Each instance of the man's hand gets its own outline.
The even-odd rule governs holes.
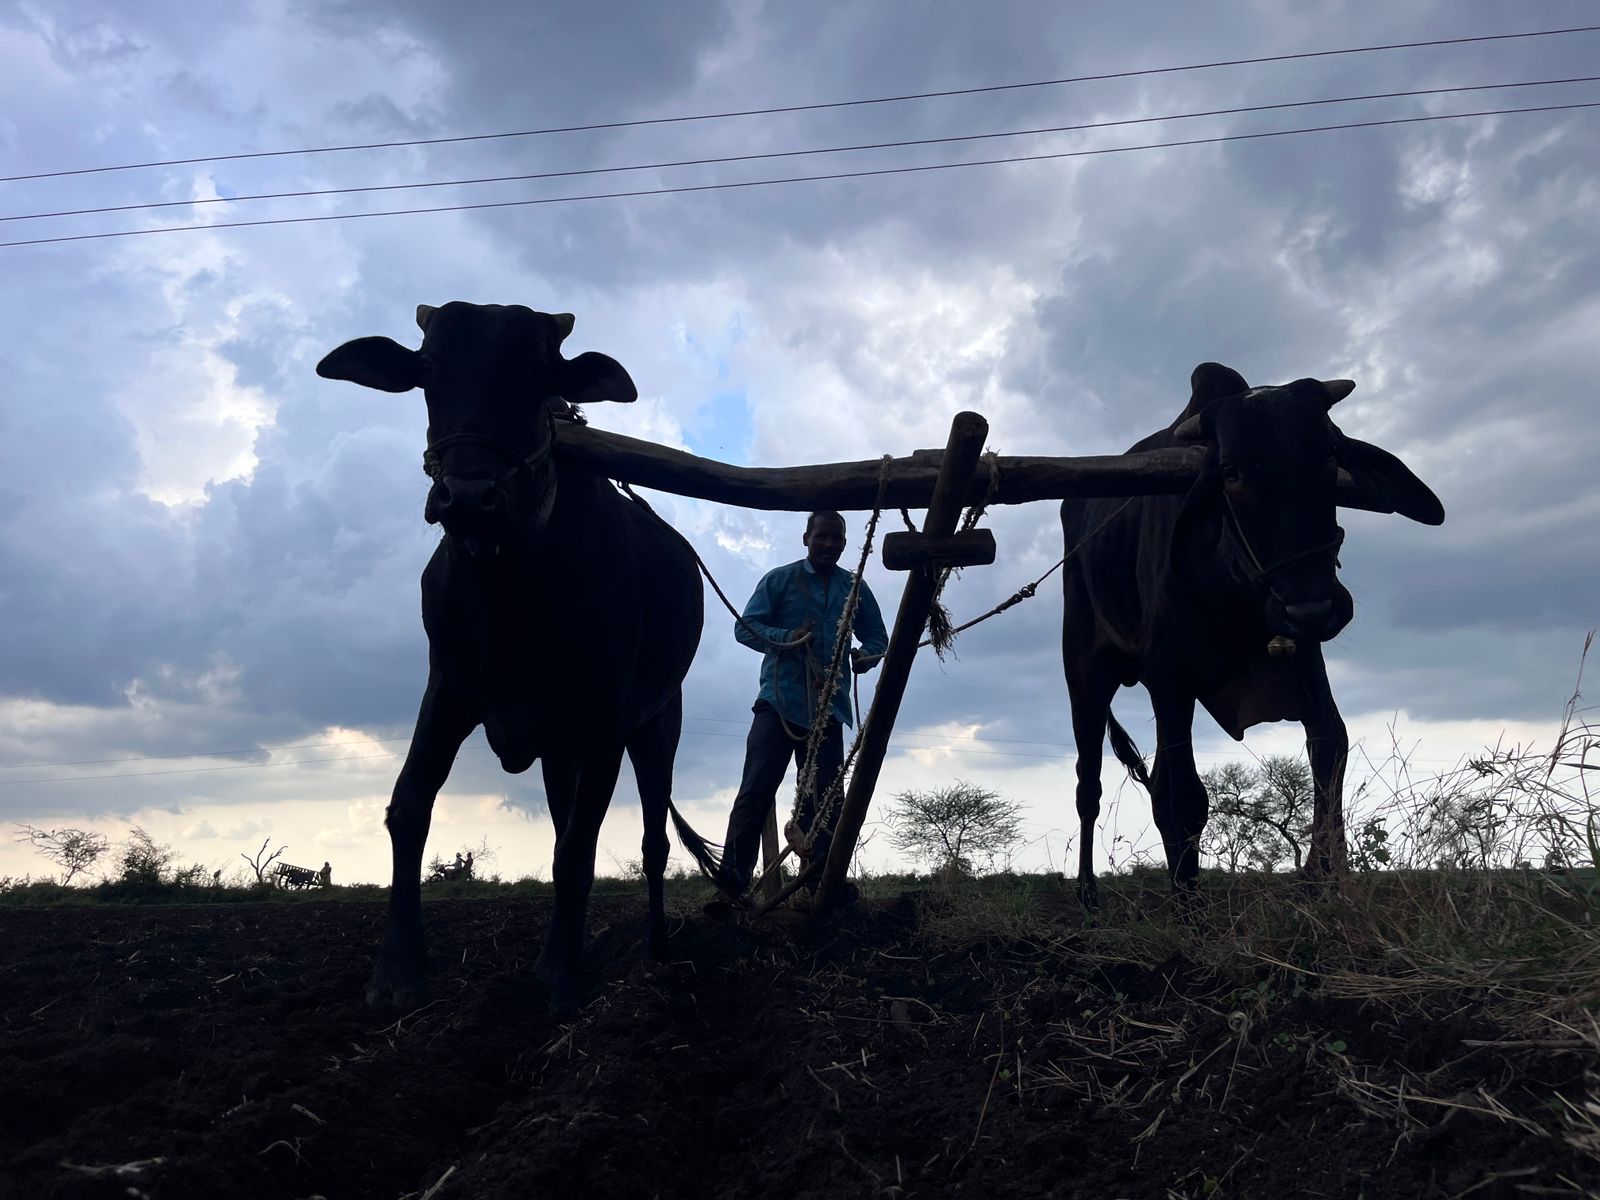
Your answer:
[[[853,672],[859,675],[877,667],[882,660],[883,654],[867,654],[859,648],[852,648],[851,652],[852,666]]]
[[[802,626],[788,631],[784,640],[791,643],[802,642],[811,638],[814,634],[815,618],[808,616]]]

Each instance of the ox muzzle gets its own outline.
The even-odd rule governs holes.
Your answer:
[[[556,496],[556,476],[551,458],[554,442],[554,421],[542,446],[527,457],[517,457],[495,437],[470,431],[454,432],[431,438],[423,462],[424,471],[434,482],[425,505],[425,521],[442,525],[449,535],[461,539],[472,552],[491,547],[495,554],[508,538],[526,529],[542,527],[553,508]],[[441,453],[449,444],[476,442],[511,460],[511,465],[497,477],[462,477],[446,473]]]

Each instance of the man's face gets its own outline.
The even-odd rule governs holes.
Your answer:
[[[807,547],[809,561],[815,566],[832,567],[836,564],[846,545],[846,530],[842,520],[831,518],[818,518],[803,537],[803,544]]]

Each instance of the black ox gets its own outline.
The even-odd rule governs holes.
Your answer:
[[[1098,899],[1090,851],[1100,806],[1102,746],[1108,729],[1114,753],[1149,791],[1174,886],[1191,886],[1198,872],[1198,842],[1208,816],[1208,798],[1194,759],[1190,733],[1197,700],[1235,740],[1260,721],[1295,720],[1304,723],[1315,790],[1310,871],[1328,875],[1345,866],[1341,791],[1348,737],[1329,686],[1321,645],[1336,636],[1353,617],[1353,599],[1336,577],[1343,532],[1336,523],[1338,504],[1403,515],[1431,526],[1443,522],[1444,510],[1435,495],[1392,454],[1342,434],[1328,410],[1355,388],[1351,381],[1303,379],[1283,386],[1251,389],[1236,371],[1208,362],[1193,372],[1191,401],[1171,426],[1134,444],[1133,451],[1203,445],[1206,465],[1187,495],[1065,501],[1060,509],[1066,547],[1063,655],[1078,756],[1076,803],[1082,826],[1078,893],[1087,905]],[[1115,691],[1144,683],[1154,710],[1157,743],[1153,770],[1147,773],[1134,743],[1109,712]]]
[[[670,811],[691,854],[709,868],[708,848],[679,819],[671,799],[672,770],[681,727],[681,686],[703,628],[702,592],[692,551],[669,527],[619,495],[606,480],[565,464],[552,455],[555,416],[570,404],[635,401],[636,389],[620,363],[594,351],[567,360],[559,350],[575,319],[514,306],[451,304],[416,309],[423,345],[414,352],[385,337],[362,337],[334,349],[317,365],[319,375],[398,393],[423,387],[430,421],[425,466],[434,481],[424,515],[446,532],[422,574],[422,616],[429,643],[429,674],[413,738],[387,810],[394,868],[387,935],[366,993],[369,1003],[410,1006],[423,991],[425,957],[420,901],[421,863],[433,805],[464,739],[480,724],[506,772],[523,772],[539,759],[557,838],[553,866],[555,907],[536,971],[551,986],[551,1008],[568,1013],[579,1003],[585,911],[593,879],[597,838],[626,752],[633,762],[644,818],[643,865],[649,887],[651,955],[664,958],[667,938],[662,891]]]

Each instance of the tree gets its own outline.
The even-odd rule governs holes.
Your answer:
[[[980,857],[989,866],[995,858],[1010,851],[1021,838],[1021,806],[988,789],[959,780],[954,784],[924,792],[908,791],[896,795],[888,815],[893,845],[935,868],[949,867],[969,874]]]
[[[73,828],[45,830],[23,825],[18,827],[17,841],[29,845],[65,871],[62,881],[63,885],[69,884],[74,876],[88,870],[108,851],[110,844],[104,834]]]
[[[264,884],[268,882],[266,871],[271,864],[284,853],[287,845],[282,845],[265,857],[270,837],[264,839],[262,845],[253,857],[241,852],[241,856],[251,867],[255,873],[257,884]]]
[[[1237,871],[1241,865],[1254,870],[1271,870],[1289,856],[1297,870],[1303,866],[1305,843],[1309,835],[1315,791],[1309,766],[1304,759],[1290,755],[1269,755],[1253,767],[1240,763],[1227,763],[1203,773],[1202,780],[1210,797],[1210,814],[1201,847],[1229,871]]]
[[[175,852],[172,847],[157,844],[143,828],[136,826],[131,829],[129,839],[123,846],[119,857],[120,869],[119,878],[124,883],[157,884],[164,881],[164,875],[174,858]]]
[[[1207,771],[1202,778],[1210,799],[1210,811],[1201,846],[1203,852],[1217,860],[1219,866],[1232,875],[1253,864],[1261,826],[1250,816],[1249,797],[1255,785],[1255,774],[1249,766],[1239,762],[1228,762]]]

